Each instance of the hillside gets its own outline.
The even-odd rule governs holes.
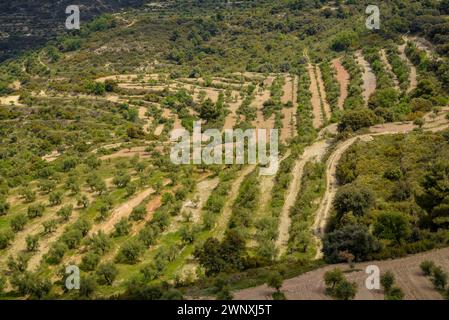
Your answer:
[[[52,1],[44,0],[32,1],[21,0],[17,1],[7,1],[0,3],[0,62],[21,53],[26,50],[35,48],[45,44],[48,41],[54,38],[59,34],[65,33],[65,21],[67,17],[65,13],[67,6],[72,5],[73,1],[66,0]],[[144,0],[114,0],[110,1],[96,0],[82,0],[75,3],[80,6],[81,18],[84,21],[88,21],[101,14],[113,12],[132,7],[139,7],[143,5]]]
[[[55,299],[165,299],[214,297],[219,298],[267,298],[266,288],[240,289],[261,285],[273,278],[285,280],[285,296],[290,299],[324,297],[322,285],[313,297],[294,292],[304,289],[310,274],[298,275],[325,266],[311,274],[316,279],[343,262],[365,266],[370,261],[394,260],[380,263],[383,273],[413,261],[413,270],[404,277],[422,280],[416,269],[422,256],[405,257],[437,249],[446,256],[449,242],[448,207],[449,99],[447,19],[448,1],[382,1],[382,29],[373,31],[365,28],[365,1],[282,1],[174,1],[157,3],[133,1],[86,1],[87,16],[79,32],[66,33],[52,26],[60,18],[47,3],[29,5],[20,1],[4,5],[3,19],[10,21],[8,34],[21,33],[14,16],[24,14],[35,30],[31,39],[13,36],[5,40],[6,49],[0,72],[0,298]],[[176,164],[172,153],[176,141],[170,137],[176,128],[189,137],[198,122],[205,137],[202,147],[213,141],[218,149],[226,145],[221,139],[229,129],[278,129],[280,166],[274,175],[261,175],[264,164],[224,164],[222,154],[214,158],[214,164]],[[445,297],[447,288],[407,288],[398,274],[398,284],[409,299]],[[81,290],[67,290],[65,267],[75,265],[81,269]],[[50,19],[40,26],[32,22],[40,16]],[[348,280],[361,280],[361,272],[353,272]],[[361,297],[372,298],[359,288]],[[440,263],[433,252],[427,256]],[[443,263],[441,274],[449,271]],[[54,5],[64,7],[65,0]]]

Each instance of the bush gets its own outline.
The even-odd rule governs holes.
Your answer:
[[[27,210],[27,212],[28,218],[32,219],[38,217],[42,217],[43,213],[44,213],[45,207],[43,204],[33,204],[35,205],[30,205]]]
[[[142,274],[145,281],[151,281],[155,279],[159,276],[159,273],[157,269],[154,265],[155,264],[146,264],[148,265],[144,265],[140,270],[141,275]]]
[[[31,251],[35,251],[38,249],[39,243],[39,235],[28,235],[26,238],[26,242],[27,250],[31,252]]]
[[[326,294],[336,299],[343,300],[350,300],[354,298],[357,292],[357,286],[355,283],[351,283],[345,279],[341,270],[336,268],[331,271],[326,272],[324,276],[324,281],[326,285]]]
[[[344,214],[350,212],[357,216],[365,215],[369,209],[373,206],[375,201],[373,193],[369,189],[353,185],[346,185],[339,189],[335,197],[333,204],[334,207],[337,212],[338,217],[340,217]]]
[[[356,261],[363,261],[369,258],[371,254],[381,249],[377,240],[377,239],[370,234],[366,226],[350,224],[351,225],[346,225],[341,229],[329,233],[325,235],[323,243],[323,250],[327,263],[334,263],[343,262],[340,253],[346,251],[352,254]]]
[[[44,221],[42,224],[44,228],[44,233],[47,234],[53,233],[56,230],[57,224],[56,220],[46,220],[48,221]]]
[[[279,272],[275,272],[271,274],[267,282],[268,286],[274,289],[278,292],[280,292],[280,288],[282,287],[283,279]]]
[[[90,298],[92,295],[95,291],[97,287],[97,283],[94,277],[89,275],[85,276],[82,276],[80,280],[80,286],[79,295],[82,297]]]
[[[444,290],[447,284],[448,276],[448,274],[447,273],[443,271],[441,267],[434,267],[432,273],[432,279],[431,277],[432,282],[437,290]]]
[[[137,263],[139,261],[140,257],[143,253],[145,248],[143,244],[139,241],[135,240],[131,240],[127,242],[121,247],[121,248],[116,258],[116,261],[120,263],[133,264]]]
[[[112,285],[115,279],[118,274],[118,270],[116,266],[111,262],[107,262],[102,264],[98,266],[96,273],[98,280],[99,283],[102,284]]]
[[[0,216],[4,215],[8,214],[7,213],[10,208],[10,204],[4,200],[2,199],[0,199]]]
[[[64,221],[68,221],[72,215],[73,207],[72,205],[66,205],[58,210],[56,214]]]
[[[61,204],[63,196],[63,193],[59,191],[54,191],[56,192],[52,192],[49,196],[49,201],[50,205],[54,206],[59,205]]]
[[[26,215],[24,214],[18,214],[18,215],[11,219],[10,224],[11,230],[16,233],[23,230],[28,220]]]
[[[330,295],[334,295],[335,286],[336,288],[337,284],[344,280],[343,272],[340,269],[336,268],[331,271],[326,272],[324,276],[324,280],[326,287],[326,294]]]
[[[96,267],[98,264],[100,260],[100,256],[98,254],[91,252],[88,253],[82,257],[82,261],[80,266],[81,270],[86,271],[93,271]]]
[[[96,234],[92,235],[88,241],[91,250],[96,253],[100,255],[102,255],[109,251],[111,247],[111,241],[109,237],[102,231],[100,231]]]
[[[369,127],[377,123],[378,119],[376,115],[373,110],[367,109],[356,109],[350,110],[345,112],[342,117],[340,122],[338,125],[338,131],[342,132],[349,129],[349,130],[356,131],[360,130],[360,129]]]
[[[405,296],[404,292],[398,287],[392,287],[388,292],[385,298],[387,299],[385,300],[403,300],[404,296]]]
[[[427,261],[423,261],[420,265],[420,267],[422,271],[425,276],[430,276],[432,274],[433,270],[435,267],[435,265],[433,261],[431,261],[425,260]]]
[[[115,224],[115,228],[114,235],[116,237],[124,236],[129,234],[131,226],[127,218],[122,218],[119,222]]]
[[[62,241],[66,244],[69,249],[73,249],[77,247],[80,243],[83,237],[82,231],[75,228],[71,228],[61,236],[61,241]]]
[[[164,292],[160,299],[161,300],[183,300],[185,299],[182,293],[179,291],[175,289],[170,289]]]
[[[382,275],[380,280],[381,284],[383,287],[385,292],[388,293],[392,287],[395,281],[395,279],[394,274],[390,271],[388,271]]]
[[[346,50],[350,48],[355,42],[357,38],[357,35],[353,32],[346,32],[346,31],[338,34],[336,38],[332,41],[331,48],[333,50],[338,52]]]
[[[141,205],[142,206],[135,207],[132,212],[130,216],[130,219],[134,221],[139,221],[144,219],[146,215],[146,210],[145,206]]]
[[[1,276],[0,277],[0,294],[1,296],[4,292],[5,287],[6,288],[7,281],[5,277]]]
[[[60,263],[65,253],[69,249],[65,243],[63,242],[56,242],[50,249],[46,256],[46,261],[50,264],[55,265]]]
[[[5,230],[7,231],[0,231],[0,249],[5,249],[11,242],[14,237],[14,233],[10,230]]]
[[[374,233],[377,237],[394,241],[399,244],[410,237],[411,233],[411,226],[408,218],[405,214],[398,212],[381,212],[378,216],[376,221],[374,224]]]
[[[356,283],[352,283],[346,280],[344,280],[337,284],[335,288],[334,293],[334,298],[340,300],[350,300],[354,299],[357,292],[357,287]]]

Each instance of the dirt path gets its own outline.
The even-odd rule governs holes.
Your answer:
[[[405,49],[407,45],[407,38],[404,38],[405,43],[403,45],[399,46],[399,51],[401,59],[407,63],[407,64],[410,68],[409,82],[409,86],[407,90],[407,94],[414,90],[417,86],[417,70],[416,68],[411,62],[408,58],[405,53]]]
[[[427,260],[433,261],[438,265],[442,266],[444,270],[449,271],[449,248],[445,248],[402,258],[393,260],[368,262],[364,263],[356,264],[355,271],[344,274],[349,281],[357,283],[358,291],[355,300],[384,300],[384,290],[367,290],[365,283],[368,275],[365,272],[367,266],[371,265],[375,265],[379,267],[382,273],[389,271],[393,272],[395,276],[397,285],[404,291],[406,300],[441,300],[442,296],[433,287],[431,281],[422,274],[419,266],[422,261]],[[289,300],[330,300],[329,296],[325,295],[325,286],[323,278],[325,273],[337,267],[343,270],[349,270],[348,264],[340,264],[338,265],[330,265],[301,275],[291,279],[285,280],[281,289]],[[234,293],[234,300],[262,300],[271,299],[272,289],[264,285],[258,287],[241,290]]]
[[[19,103],[20,95],[12,95],[10,96],[0,97],[0,105],[5,105],[9,106],[12,105],[19,106],[23,106],[23,105]]]
[[[363,68],[363,72],[362,76],[363,80],[363,95],[365,102],[365,106],[369,105],[368,104],[368,101],[371,95],[375,92],[377,85],[376,77],[375,76],[369,64],[365,59],[362,54],[360,50],[355,53],[357,63]]]
[[[140,119],[146,122],[144,126],[143,127],[144,132],[147,133],[149,132],[149,130],[151,123],[150,119],[146,116],[146,114],[148,110],[146,107],[139,107],[138,111],[138,115],[139,119]]]
[[[188,211],[192,213],[192,223],[199,223],[201,216],[201,211],[204,205],[208,199],[213,190],[217,186],[219,182],[219,178],[217,177],[212,179],[206,179],[198,183],[196,187],[196,191],[193,197],[192,202],[197,206],[193,208],[187,207],[189,206],[184,205],[183,211]]]
[[[270,99],[271,95],[271,94],[268,88],[267,90],[263,90],[261,94],[257,93],[254,99],[251,104],[253,108],[256,108],[257,112],[257,116],[255,122],[254,120],[252,124],[255,128],[260,129],[266,129],[267,131],[267,136],[269,135],[269,131],[267,130],[274,128],[275,116],[273,113],[270,117],[271,118],[266,119],[264,118],[263,109],[263,104]]]
[[[324,122],[323,113],[322,115],[320,96],[319,94],[317,81],[316,79],[314,67],[309,62],[307,69],[309,74],[310,80],[310,87],[309,89],[312,95],[311,99],[313,118],[313,124],[314,128],[319,128],[323,126]]]
[[[285,104],[291,101],[293,107],[287,108],[283,106],[282,113],[282,126],[280,138],[282,143],[286,143],[289,138],[296,136],[296,124],[297,100],[298,81],[298,77],[289,75],[285,79],[285,83],[283,89],[283,95],[281,99],[281,103]]]
[[[438,61],[442,60],[442,58],[436,55],[435,52],[434,46],[429,41],[422,37],[415,36],[411,36],[407,37],[408,36],[404,37],[407,41],[414,43],[419,50],[423,51],[427,52],[426,53],[429,57]]]
[[[137,147],[127,148],[123,149],[112,154],[99,157],[100,160],[105,160],[119,158],[133,158],[131,157],[137,156],[140,158],[149,158],[150,154],[145,151],[146,147],[144,146],[140,146],[142,147]]]
[[[49,66],[42,61],[41,57],[41,53],[39,53],[37,57],[38,63],[42,66],[47,70],[50,70]]]
[[[327,97],[324,82],[322,76],[321,70],[318,64],[315,67],[320,96],[323,107],[325,114],[326,121],[330,120],[332,115],[332,111],[330,106],[327,100]]]
[[[306,148],[303,154],[296,162],[292,172],[293,178],[287,190],[284,204],[279,218],[278,237],[276,242],[276,246],[279,250],[279,255],[282,255],[286,250],[289,238],[289,231],[291,223],[290,215],[290,211],[293,206],[300,191],[301,184],[304,167],[306,163],[314,159],[320,161],[326,151],[328,146],[328,142],[324,140],[321,140]]]
[[[349,74],[343,66],[341,62],[341,58],[338,58],[331,61],[334,68],[336,71],[336,78],[340,85],[340,95],[338,101],[338,108],[343,111],[345,101],[348,95],[348,88],[350,79],[350,75]]]
[[[164,129],[164,124],[162,124],[158,125],[155,129],[154,134],[156,136],[160,136],[162,133]]]
[[[238,109],[242,102],[241,98],[239,93],[236,93],[233,98],[233,102],[228,103],[228,109],[229,113],[226,117],[223,129],[233,129],[234,127],[237,122],[237,115],[236,113]]]
[[[89,233],[91,235],[100,231],[102,231],[108,234],[113,230],[115,225],[120,219],[128,217],[131,213],[133,209],[141,204],[144,199],[155,192],[153,188],[149,188],[141,192],[112,211],[111,215],[108,217],[107,221],[93,226]]]
[[[380,52],[380,56],[383,63],[393,80],[394,86],[394,88],[398,91],[400,91],[400,85],[396,75],[393,71],[393,69],[388,59],[385,49],[381,49]]]
[[[240,186],[246,177],[248,175],[255,169],[255,165],[250,165],[245,167],[242,171],[238,173],[238,177],[233,183],[229,194],[223,209],[222,213],[218,219],[215,227],[217,239],[222,239],[227,229],[227,225],[232,214],[232,207],[237,197]]]
[[[174,113],[170,110],[166,108],[163,111],[163,117],[166,118],[174,120],[173,129],[183,129],[182,123],[177,114]]]

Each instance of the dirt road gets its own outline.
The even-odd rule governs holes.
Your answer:
[[[276,242],[276,246],[279,250],[279,255],[285,253],[289,237],[289,229],[291,224],[290,211],[294,204],[300,190],[304,167],[307,162],[314,160],[320,161],[326,152],[328,146],[328,142],[324,140],[321,140],[306,148],[303,154],[296,162],[292,172],[293,178],[286,192],[286,198],[279,219],[278,238]]]
[[[403,61],[405,61],[410,68],[409,82],[409,86],[407,90],[407,93],[409,93],[417,87],[417,70],[416,68],[411,62],[408,58],[405,53],[405,49],[407,45],[407,38],[404,38],[405,43],[397,48],[399,48],[399,50],[400,56]]]
[[[115,209],[113,211],[107,220],[103,223],[94,225],[89,233],[91,235],[100,231],[102,231],[107,234],[111,232],[114,228],[115,224],[120,221],[120,219],[128,217],[131,213],[133,209],[141,204],[144,199],[155,192],[153,188],[148,188],[138,194]]]
[[[348,88],[350,79],[350,75],[349,74],[343,66],[341,62],[341,58],[336,59],[332,60],[332,64],[333,66],[336,71],[336,78],[340,85],[340,95],[338,101],[338,108],[341,110],[345,109],[344,108],[344,103],[348,95]]]
[[[360,140],[363,141],[372,141],[374,136],[393,134],[407,133],[418,127],[410,122],[404,123],[392,123],[375,126],[369,129],[372,133],[354,137],[347,140],[338,145],[327,161],[326,180],[326,190],[319,207],[315,216],[315,221],[313,225],[313,231],[315,235],[323,235],[332,207],[332,203],[336,194],[338,186],[338,182],[336,176],[337,167],[342,155],[351,145]],[[438,116],[433,118],[428,115],[425,118],[427,121],[423,129],[435,132],[446,129],[448,126],[448,121],[445,117],[445,113],[441,113]],[[318,259],[323,256],[319,247],[315,258]],[[446,112],[449,109],[445,108]]]
[[[377,85],[376,77],[375,76],[369,64],[365,59],[362,54],[361,51],[357,51],[355,55],[357,63],[363,68],[363,73],[362,77],[363,81],[363,95],[365,102],[366,107],[368,105],[368,101],[371,95],[375,92]]]
[[[249,165],[244,168],[240,173],[239,171],[238,177],[233,183],[222,212],[219,218],[215,227],[217,239],[222,239],[227,229],[227,225],[232,214],[232,207],[237,197],[240,186],[246,177],[248,175],[255,169],[255,165]]]

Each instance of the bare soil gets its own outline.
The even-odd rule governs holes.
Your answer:
[[[322,113],[321,106],[321,102],[319,93],[318,88],[317,80],[316,79],[314,67],[309,63],[307,67],[310,79],[310,87],[309,89],[312,95],[311,99],[313,118],[313,125],[315,128],[319,128],[323,126],[324,122],[324,117]]]
[[[92,234],[96,233],[101,230],[107,234],[113,230],[115,225],[120,219],[128,217],[131,213],[133,209],[141,204],[143,200],[156,191],[152,188],[148,188],[122,204],[118,207],[114,209],[107,220],[103,223],[94,225],[89,233]]]
[[[279,250],[279,254],[282,255],[286,250],[289,237],[289,231],[291,223],[290,212],[300,191],[301,184],[304,167],[307,162],[314,160],[321,160],[327,150],[328,142],[324,140],[321,140],[306,148],[302,156],[296,161],[292,172],[293,178],[287,190],[284,204],[279,219],[278,238],[276,242],[276,245]]]
[[[356,60],[361,67],[363,68],[363,72],[362,76],[363,80],[363,95],[365,102],[366,107],[368,105],[368,101],[371,95],[375,92],[377,85],[376,77],[375,76],[369,64],[365,59],[362,54],[361,51],[357,51],[355,55],[356,55]]]
[[[371,265],[375,265],[380,268],[381,274],[391,270],[395,276],[397,286],[404,291],[406,300],[442,300],[441,294],[434,289],[431,281],[422,274],[419,266],[422,261],[426,260],[430,260],[441,266],[445,271],[449,271],[449,248],[445,248],[394,260],[368,262],[356,264],[354,271],[346,273],[346,277],[349,281],[357,283],[358,290],[355,300],[384,300],[384,290],[367,290],[365,283],[368,276],[365,272],[367,266]],[[281,289],[289,300],[330,300],[329,296],[325,295],[325,286],[323,278],[325,273],[337,267],[343,270],[350,270],[348,266],[343,264],[331,265],[301,275],[291,279],[285,280]],[[265,285],[253,288],[241,290],[234,293],[234,300],[265,300],[270,299],[274,290]]]
[[[291,100],[293,107],[289,108],[284,107],[282,110],[282,127],[281,132],[280,139],[282,143],[286,143],[288,139],[296,136],[296,113],[298,105],[297,103],[298,77],[289,75],[285,79],[285,84],[283,90],[283,96],[281,100],[282,103],[285,104]]]
[[[332,60],[332,64],[336,71],[336,78],[340,85],[340,95],[338,101],[338,108],[343,111],[345,101],[348,95],[348,88],[350,79],[350,75],[349,74],[343,66],[341,62],[341,58],[340,58]]]
[[[218,239],[222,239],[226,230],[227,230],[227,225],[232,214],[232,206],[237,198],[239,189],[241,184],[248,175],[255,169],[255,165],[249,165],[244,168],[239,174],[237,179],[233,183],[229,194],[223,209],[222,213],[218,219],[217,223],[215,227],[216,233]]]

